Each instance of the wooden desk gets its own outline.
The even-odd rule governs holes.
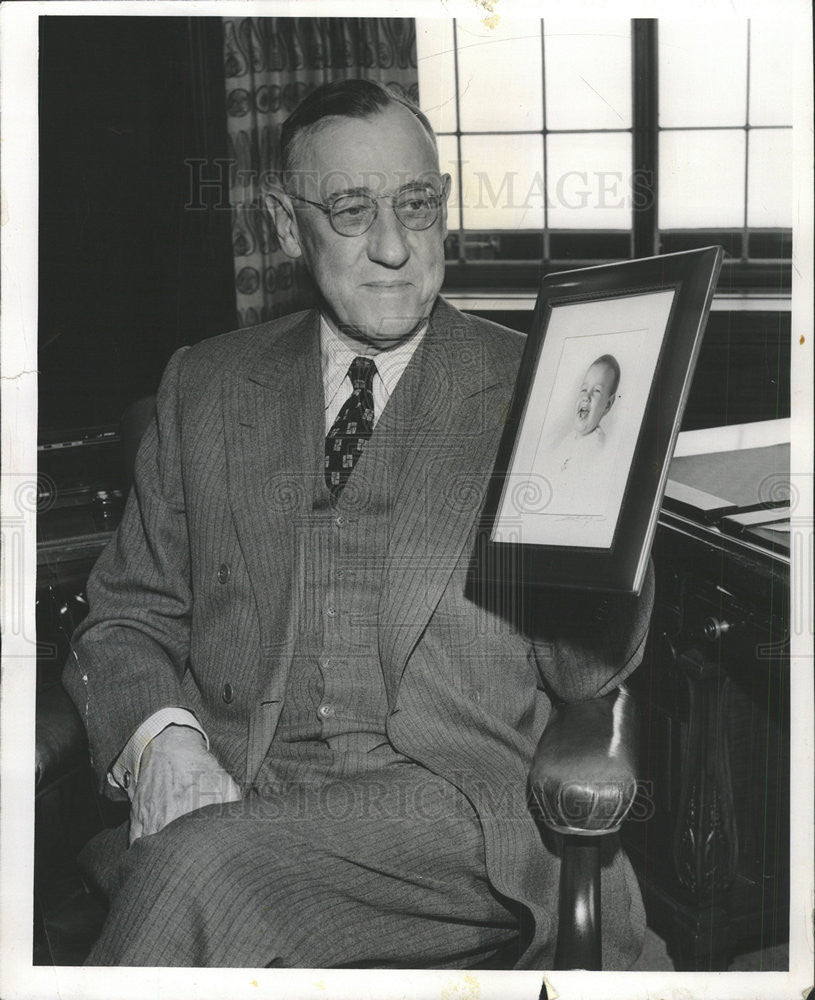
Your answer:
[[[677,970],[724,970],[737,952],[772,947],[788,939],[789,871],[789,558],[782,546],[760,545],[724,534],[714,525],[662,510],[654,550],[657,590],[649,653],[630,683],[642,711],[641,768],[643,784],[633,820],[625,825],[623,839],[641,882],[649,924],[665,937]],[[708,483],[709,492],[723,495]]]

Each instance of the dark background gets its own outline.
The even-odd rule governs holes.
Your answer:
[[[115,423],[128,403],[155,390],[160,373],[175,348],[236,326],[231,243],[231,216],[228,207],[217,209],[218,193],[210,191],[208,211],[185,208],[190,199],[190,157],[212,161],[227,154],[221,19],[134,17],[43,17],[40,21],[40,217],[39,340],[40,428],[49,431]]]
[[[72,436],[77,429],[115,425],[127,404],[154,391],[169,356],[176,348],[236,327],[230,216],[223,194],[211,188],[202,193],[206,209],[191,209],[191,159],[207,160],[206,176],[215,174],[214,160],[227,157],[227,145],[221,21],[217,18],[100,17],[45,17],[40,20],[40,147],[39,420],[44,441]],[[718,311],[711,314],[683,426],[687,429],[789,416],[790,313]],[[480,314],[527,332],[532,311]]]

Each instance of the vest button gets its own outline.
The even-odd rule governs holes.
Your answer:
[[[329,718],[333,717],[335,713],[335,709],[333,705],[327,704],[323,704],[319,706],[318,711],[319,715],[324,718]]]
[[[230,683],[228,682],[224,684],[222,692],[222,699],[226,704],[230,704],[233,700],[233,690]]]
[[[230,568],[228,564],[224,563],[220,565],[217,575],[218,582],[221,584],[226,584],[230,577]]]

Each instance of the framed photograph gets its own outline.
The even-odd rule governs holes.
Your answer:
[[[717,246],[697,250],[547,275],[542,283],[486,505],[491,555],[484,565],[499,567],[503,556],[522,561],[528,583],[617,592],[638,592],[642,585],[669,467],[724,251]]]

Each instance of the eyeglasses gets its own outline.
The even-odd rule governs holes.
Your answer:
[[[328,215],[331,226],[338,234],[349,237],[362,235],[370,229],[378,215],[378,199],[390,200],[396,217],[405,228],[416,231],[428,229],[438,217],[442,196],[429,188],[410,188],[392,196],[386,195],[375,197],[364,192],[343,194],[328,204],[319,203],[290,193],[290,197],[318,208]]]

